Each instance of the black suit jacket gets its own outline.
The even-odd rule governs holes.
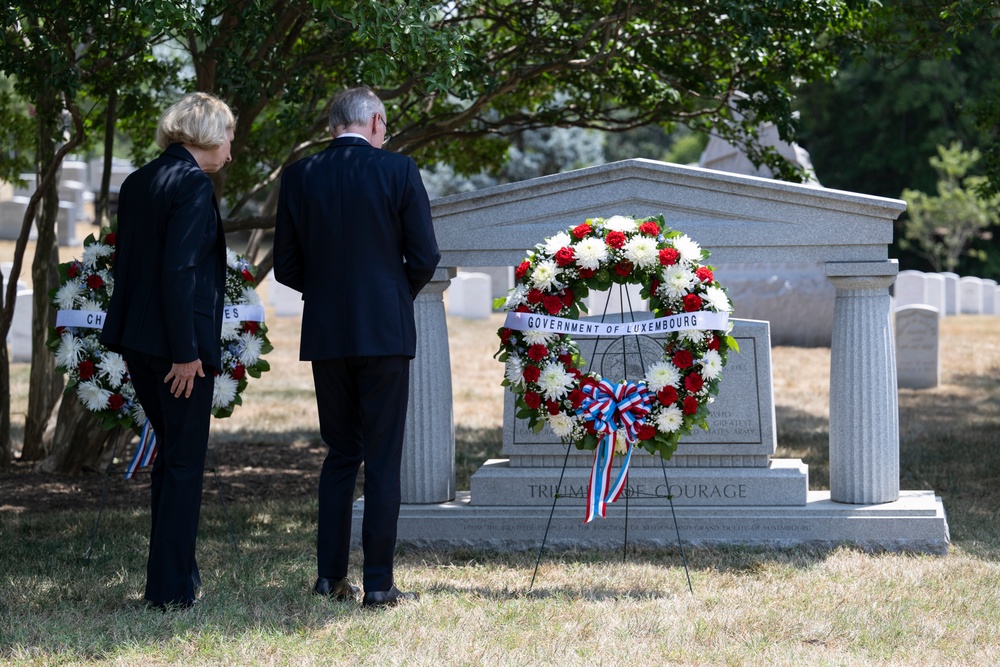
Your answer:
[[[225,237],[211,179],[198,165],[193,156],[179,144],[172,144],[157,158],[130,175],[120,189],[114,268],[114,287],[100,341],[113,350],[129,349],[168,359],[174,363],[185,363],[200,359],[205,366],[221,367],[220,337],[223,313],[226,263]]]
[[[415,356],[416,338],[412,300],[432,276],[440,257],[432,225],[428,197],[413,159],[373,147],[361,137],[340,137],[331,142],[325,150],[290,165],[282,175],[274,242],[274,272],[276,280],[302,293],[304,302],[300,351],[302,361],[364,356]]]

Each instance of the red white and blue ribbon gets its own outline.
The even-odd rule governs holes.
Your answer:
[[[157,448],[155,433],[148,419],[147,419],[143,427],[135,453],[125,472],[124,479],[130,479],[138,468],[150,465],[155,457]]]
[[[626,485],[628,469],[639,426],[643,424],[650,411],[650,398],[645,384],[628,382],[616,384],[607,380],[585,383],[581,389],[586,396],[577,412],[587,422],[591,424],[594,432],[602,437],[596,449],[587,496],[586,524],[598,516],[606,517],[606,504],[617,501]],[[611,475],[616,443],[619,430],[626,441],[626,451],[618,475],[612,484]]]

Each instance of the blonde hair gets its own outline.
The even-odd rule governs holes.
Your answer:
[[[160,117],[156,132],[156,143],[162,150],[174,143],[188,144],[203,149],[209,149],[222,145],[226,138],[227,131],[235,128],[236,118],[227,104],[215,96],[204,92],[195,92],[187,95],[169,107]]]

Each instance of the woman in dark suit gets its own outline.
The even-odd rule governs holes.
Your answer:
[[[214,386],[214,370],[221,366],[220,338],[225,287],[226,241],[210,174],[219,170],[229,161],[235,119],[227,104],[207,93],[191,93],[170,107],[159,120],[156,139],[164,153],[126,178],[120,189],[113,292],[101,338],[104,345],[123,354],[137,396],[155,432],[158,450],[151,474],[151,526],[145,599],[157,608],[193,606],[200,583],[195,548]]]

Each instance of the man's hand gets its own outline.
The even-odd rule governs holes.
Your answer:
[[[165,378],[164,383],[171,382],[170,391],[175,397],[179,397],[183,394],[185,398],[190,397],[193,388],[195,376],[201,377],[205,377],[200,358],[190,362],[172,364],[171,370]]]

